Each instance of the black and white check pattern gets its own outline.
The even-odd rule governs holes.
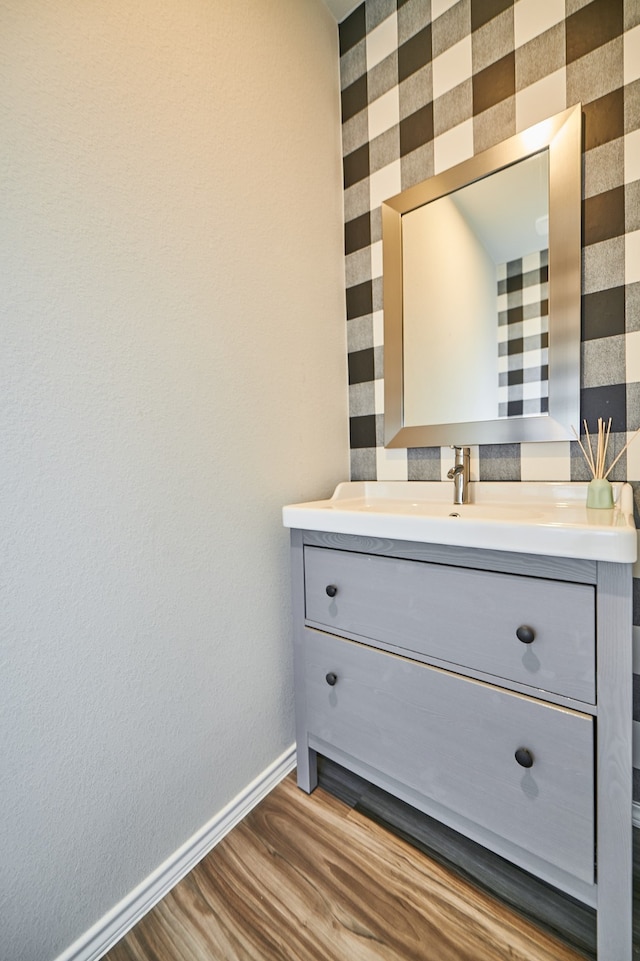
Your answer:
[[[640,2],[632,0],[365,0],[340,26],[351,463],[351,479],[444,479],[452,452],[438,448],[386,451],[383,442],[383,361],[381,201],[576,103],[583,104],[584,149],[581,414],[594,430],[598,416],[613,417],[613,454],[640,425]],[[576,443],[481,446],[472,450],[472,475],[483,480],[578,480],[589,479]],[[632,480],[640,488],[640,439],[618,463],[612,478]],[[640,658],[640,567],[634,585],[635,642]],[[640,724],[640,675],[635,677],[634,717]],[[637,770],[636,796],[640,798],[640,774]]]
[[[436,451],[385,451],[383,444],[383,347],[380,201],[577,102],[583,103],[585,156],[584,174],[583,339],[582,414],[594,426],[598,416],[613,417],[614,442],[619,448],[640,422],[640,5],[636,0],[557,0],[547,3],[525,0],[366,0],[340,26],[344,169],[345,228],[352,477],[356,479],[441,478],[447,466]],[[474,450],[475,474],[483,479],[581,479],[586,476],[576,444],[504,445]],[[617,476],[640,480],[640,443],[618,463]]]
[[[548,411],[548,250],[534,252],[523,257],[497,266],[498,362],[498,417],[535,415]]]

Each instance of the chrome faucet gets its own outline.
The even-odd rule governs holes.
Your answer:
[[[468,502],[468,489],[470,478],[470,447],[451,447],[455,452],[455,461],[454,466],[448,472],[447,477],[454,480],[454,505],[460,505]]]

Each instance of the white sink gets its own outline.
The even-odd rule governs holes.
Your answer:
[[[453,506],[453,484],[446,482],[385,482],[347,482],[339,484],[331,499],[286,506],[283,510],[283,525],[291,528],[418,541],[422,542],[629,563],[637,559],[637,540],[633,514],[633,491],[629,484],[613,484],[615,507],[609,510],[586,509],[587,483],[525,482],[470,482],[470,504]]]

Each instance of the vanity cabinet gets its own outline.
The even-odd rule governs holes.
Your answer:
[[[295,689],[298,783],[308,793],[317,785],[316,754],[324,755],[598,910],[598,956],[601,961],[628,961],[631,950],[631,565],[576,558],[553,557],[306,530],[291,530],[295,636]]]

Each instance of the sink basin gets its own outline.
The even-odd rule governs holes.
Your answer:
[[[470,504],[453,506],[453,485],[445,482],[384,482],[347,482],[339,484],[330,499],[286,506],[283,510],[283,525],[293,528],[489,549],[630,563],[637,559],[637,538],[633,515],[633,491],[629,484],[613,484],[615,506],[611,510],[586,509],[587,484],[546,482],[470,482]]]

